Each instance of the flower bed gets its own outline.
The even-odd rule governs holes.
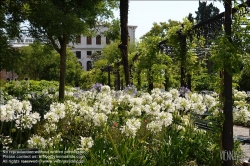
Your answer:
[[[96,85],[91,90],[85,91],[69,88],[66,94],[65,101],[62,103],[57,102],[58,94],[50,88],[41,92],[23,93],[23,96],[19,96],[19,100],[12,96],[10,96],[2,91],[3,96],[0,107],[1,115],[0,119],[1,123],[0,133],[2,145],[4,149],[26,148],[37,148],[42,151],[54,151],[62,152],[79,151],[85,153],[81,159],[84,163],[78,163],[78,165],[187,165],[217,165],[222,161],[220,157],[220,128],[215,129],[216,132],[207,132],[196,128],[192,120],[186,112],[193,112],[198,114],[202,114],[207,111],[211,114],[208,118],[214,119],[220,124],[222,121],[222,113],[219,106],[218,97],[217,93],[207,94],[201,94],[189,92],[181,95],[177,89],[172,89],[168,92],[163,92],[158,89],[154,89],[151,93],[137,92],[135,87],[130,87],[122,91],[113,91],[108,86]],[[249,94],[237,91],[234,91],[235,100],[234,115],[235,122],[249,122],[249,104],[248,102]],[[38,104],[34,98],[38,98],[43,109],[38,108]],[[55,162],[55,159],[51,158],[49,160]],[[244,98],[246,102],[241,102]]]

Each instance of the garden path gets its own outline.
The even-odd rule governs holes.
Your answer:
[[[236,135],[250,136],[250,128],[239,126],[233,126],[234,137],[238,136]],[[244,161],[250,159],[250,144],[244,144],[246,145],[241,145],[244,153],[245,153],[243,161],[244,159]]]

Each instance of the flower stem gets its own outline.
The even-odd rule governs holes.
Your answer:
[[[115,144],[112,138],[112,137],[109,132],[106,126],[102,126],[104,127],[107,134],[112,144],[114,151],[121,163],[122,163],[122,160],[117,149]]]

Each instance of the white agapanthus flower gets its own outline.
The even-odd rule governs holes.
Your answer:
[[[162,121],[153,121],[147,124],[147,128],[150,132],[151,130],[151,133],[156,134],[162,131],[162,127],[163,125]]]
[[[180,97],[179,97],[177,98],[176,98],[174,102],[175,102],[176,109],[182,111],[186,111],[190,110],[191,104],[192,103],[188,100],[184,98]]]
[[[103,85],[101,89],[101,93],[108,94],[112,93],[111,92],[111,90],[109,86],[107,85]]]
[[[246,122],[250,121],[250,112],[247,107],[246,107],[239,109],[235,107],[233,110],[233,117],[235,121],[238,121],[244,123],[248,123]]]
[[[142,105],[150,105],[151,104],[153,99],[151,95],[147,93],[145,93],[144,95],[143,93],[142,100]]]
[[[141,123],[139,119],[133,118],[132,119],[128,119],[124,127],[123,125],[120,130],[122,130],[120,131],[128,137],[132,137],[133,139],[136,135],[136,132],[140,129]]]
[[[15,112],[10,105],[6,104],[7,105],[0,105],[0,114],[1,112],[0,120],[3,122],[8,122],[13,120],[14,118]]]
[[[162,125],[166,127],[170,125],[171,123],[172,125],[173,118],[171,113],[165,112],[160,112],[155,118],[156,120],[162,123]]]
[[[169,92],[164,92],[163,94],[162,92],[162,97],[164,101],[172,101],[173,99],[172,94]]]
[[[52,103],[50,106],[50,111],[48,112],[44,115],[44,119],[48,120],[49,122],[54,123],[59,121],[59,119],[63,119],[65,116],[66,115],[65,110],[65,105],[62,103]]]
[[[93,122],[95,126],[101,126],[107,123],[107,121],[108,117],[103,113],[96,113],[93,117]]]
[[[179,98],[179,91],[176,89],[172,89],[168,92],[172,94],[172,97],[174,101],[178,96]]]
[[[192,103],[191,108],[191,110],[197,114],[201,114],[199,115],[205,114],[203,113],[207,110],[205,105],[203,103],[199,102],[195,103]]]
[[[107,105],[101,102],[95,102],[94,107],[93,105],[94,112],[101,113],[110,114],[112,109],[112,105],[111,104],[107,104]]]
[[[247,93],[244,91],[239,91],[235,89],[233,91],[233,96],[235,100],[245,100],[247,97]]]
[[[70,100],[68,100],[64,102],[65,104],[65,111],[69,113],[69,115],[75,115],[77,113],[79,105],[78,107],[78,104]]]
[[[6,105],[2,105],[0,106],[0,110],[1,114],[0,119],[3,123],[5,121],[7,122],[15,120],[15,126],[22,129],[29,128],[29,129],[40,120],[40,115],[37,113],[36,112],[32,113],[32,107],[29,101],[21,101],[14,99],[12,99],[8,101]]]
[[[203,102],[203,96],[201,94],[195,93],[189,93],[189,101],[190,99],[192,103],[199,103]]]
[[[94,139],[93,141],[92,137],[84,137],[80,136],[81,138],[80,142],[80,146],[79,150],[83,150],[87,151],[91,148],[92,148],[94,144]]]
[[[37,135],[33,135],[27,142],[28,142],[28,147],[31,148],[36,148],[43,149],[45,148],[47,144],[46,145],[46,140],[42,137]]]
[[[208,109],[208,110],[213,107],[217,104],[216,100],[213,96],[209,95],[206,94],[204,97],[204,103]]]
[[[15,126],[18,128],[23,129],[27,129],[25,128],[31,129],[33,125],[37,123],[40,119],[40,115],[39,114],[35,112],[36,113],[24,114],[18,114],[15,118]]]
[[[49,121],[51,123],[59,122],[59,118],[60,119],[58,115],[54,112],[50,111],[51,112],[47,112],[44,116],[44,119]]]
[[[164,103],[161,104],[162,109],[166,111],[167,112],[174,112],[175,108],[175,103],[174,103],[170,100],[166,100],[162,102]]]
[[[132,107],[130,111],[130,115],[137,116],[141,116],[141,112],[142,114],[141,110],[142,110],[141,106],[135,106],[133,107]]]
[[[131,98],[129,106],[130,105],[132,107],[138,107],[139,105],[139,108],[142,104],[142,98],[136,97],[135,98]]]
[[[51,132],[55,132],[57,129],[57,125],[53,123],[47,123],[45,124],[44,125],[45,130],[49,135]]]

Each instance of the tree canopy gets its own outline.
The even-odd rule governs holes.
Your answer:
[[[65,1],[51,0],[42,1],[36,0],[24,0],[22,1],[6,1],[8,7],[11,6],[16,6],[19,10],[11,10],[10,18],[15,18],[16,15],[20,16],[20,21],[28,20],[29,25],[27,28],[28,34],[35,38],[40,39],[45,42],[51,44],[54,48],[60,55],[60,75],[59,94],[59,98],[61,101],[64,97],[65,82],[66,66],[66,51],[67,45],[70,41],[75,42],[77,36],[81,34],[86,35],[90,34],[89,30],[94,28],[95,24],[103,19],[107,19],[112,16],[112,9],[118,6],[117,1],[107,0],[82,1],[76,0]]]
[[[202,2],[199,0],[199,4],[198,11],[194,12],[196,13],[195,21],[196,20],[198,24],[200,22],[206,20],[212,17],[217,15],[217,13],[218,15],[220,11],[219,10],[217,7],[213,6],[213,5],[211,2],[208,6],[207,3],[207,1],[203,2]]]

